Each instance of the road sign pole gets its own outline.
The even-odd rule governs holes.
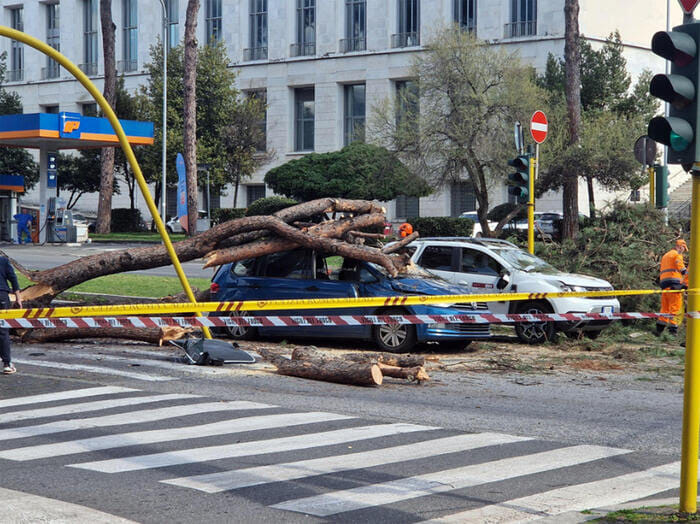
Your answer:
[[[652,208],[656,206],[656,199],[655,194],[656,196],[655,179],[655,171],[653,167],[649,167],[647,168],[649,179],[650,195],[649,199],[649,203]]]
[[[534,254],[534,199],[534,190],[535,168],[535,158],[530,155],[529,162],[529,190],[528,213],[528,250],[530,254]]]

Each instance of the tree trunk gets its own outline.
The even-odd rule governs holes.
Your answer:
[[[580,89],[581,85],[580,66],[579,31],[578,17],[579,13],[579,0],[565,0],[565,90],[567,106],[570,142],[571,147],[577,147],[580,135],[581,119],[581,110]],[[579,173],[569,173],[565,180],[563,186],[563,212],[564,216],[562,228],[562,238],[576,238],[578,231],[578,179]]]
[[[279,374],[336,383],[364,386],[372,386],[381,385],[383,381],[382,373],[378,365],[369,363],[349,363],[341,359],[293,360],[288,359],[274,353],[265,348],[259,348],[258,350],[262,357],[276,366]]]
[[[378,365],[383,375],[394,378],[399,378],[412,381],[421,382],[429,380],[429,376],[422,366],[410,367],[411,368],[405,367],[392,366],[379,362]]]
[[[100,15],[103,39],[104,83],[103,95],[110,106],[114,107],[115,103],[116,82],[115,39],[116,26],[112,20],[111,5],[111,0],[100,0]],[[102,148],[100,159],[101,161],[99,197],[96,227],[96,232],[102,234],[111,232],[111,214],[114,177],[114,148]]]
[[[595,196],[593,182],[593,177],[587,175],[586,178],[588,195],[589,209],[589,215],[592,220],[595,220],[596,216]]]
[[[234,190],[233,207],[236,208],[238,207],[237,202],[239,190],[240,180],[240,173],[237,173],[235,179]]]
[[[198,0],[188,0],[186,14],[185,31],[184,72],[183,84],[184,88],[183,107],[183,129],[184,155],[186,175],[188,217],[188,235],[193,236],[196,232],[196,224],[198,213],[197,173],[196,122],[196,79],[197,57],[197,41],[196,37],[197,19],[200,5]]]
[[[361,353],[352,353],[344,354],[343,358],[357,362],[371,362],[382,363],[390,366],[405,367],[425,366],[425,357],[418,355],[412,355],[410,354],[402,355],[380,352],[363,352]]]
[[[172,326],[158,328],[118,328],[114,327],[88,328],[59,328],[27,330],[21,337],[22,343],[40,343],[79,339],[88,339],[107,338],[137,340],[160,346],[166,341],[179,339],[186,335],[191,329]]]

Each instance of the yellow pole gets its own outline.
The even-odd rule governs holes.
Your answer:
[[[133,171],[134,175],[171,260],[181,284],[190,302],[195,303],[195,298],[164,225],[159,215],[135,156],[122,127],[115,113],[97,88],[79,68],[58,51],[37,39],[26,34],[8,27],[0,25],[0,35],[26,44],[49,56],[71,73],[87,90],[97,102],[115,130],[121,146]],[[212,338],[208,327],[202,327],[205,338]],[[197,311],[197,316],[202,316],[202,312]]]
[[[528,209],[528,250],[530,254],[534,254],[534,199],[535,201],[534,192],[535,183],[534,176],[534,172],[535,160],[533,156],[529,156],[529,186],[528,190],[529,194]]]
[[[649,199],[649,203],[652,208],[655,207],[655,172],[653,166],[648,168],[649,179],[650,195]]]
[[[700,425],[700,359],[698,353],[700,349],[700,319],[690,317],[687,321],[684,390],[681,469],[680,510],[687,513],[696,513],[697,507],[698,449]],[[700,305],[696,289],[700,281],[699,255],[700,245],[700,173],[692,171],[691,221],[689,275],[688,312],[697,312]]]

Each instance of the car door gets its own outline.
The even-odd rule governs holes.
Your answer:
[[[498,293],[497,283],[503,271],[503,266],[495,259],[487,253],[477,249],[466,247],[459,248],[459,260],[458,271],[454,273],[453,282],[464,285],[469,287],[473,293],[478,294]],[[494,313],[508,313],[508,303],[504,301],[497,302],[488,302],[488,308]],[[504,291],[508,291],[507,287]]]
[[[457,269],[457,261],[459,253],[457,248],[451,246],[435,245],[427,245],[420,254],[417,261],[417,264],[429,271],[449,281],[455,282],[455,272]]]

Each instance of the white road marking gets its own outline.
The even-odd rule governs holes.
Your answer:
[[[91,388],[63,391],[51,393],[5,399],[0,401],[0,408],[37,403],[41,403],[102,395],[139,391],[135,389],[119,387],[96,387]]]
[[[172,400],[199,398],[198,396],[185,394],[166,394],[162,395],[119,398],[65,405],[5,413],[0,418],[0,423],[14,422],[31,419],[56,416],[102,410],[118,407],[129,406],[153,402],[158,402]]]
[[[570,511],[580,511],[596,507],[604,507],[636,500],[678,487],[680,472],[680,462],[675,462],[646,470],[620,476],[582,484],[574,485],[475,509],[457,513],[440,518],[428,521],[432,523],[461,523],[468,522],[491,523],[522,522],[535,520],[550,516],[555,516]]]
[[[322,412],[311,412],[307,413],[290,413],[239,418],[202,425],[108,435],[59,443],[24,447],[0,451],[0,459],[24,461],[131,446],[190,439],[219,435],[232,434],[263,429],[267,429],[339,420],[351,419],[351,417]]]
[[[529,438],[493,433],[466,434],[380,449],[288,463],[265,466],[167,480],[161,481],[168,484],[195,489],[209,493],[213,493],[275,482],[285,481],[361,468],[368,468],[393,463],[418,459],[484,447],[530,440]]]
[[[0,441],[37,436],[80,429],[85,429],[150,422],[189,415],[225,411],[263,409],[272,408],[276,406],[244,401],[234,401],[230,402],[214,402],[191,404],[131,412],[119,414],[88,418],[63,420],[44,424],[0,430]]]
[[[133,379],[152,382],[167,381],[176,380],[176,377],[172,377],[156,376],[139,373],[125,371],[104,367],[93,366],[78,364],[71,364],[56,362],[31,359],[27,360],[14,358],[13,362],[20,364],[42,367],[46,367],[58,369],[65,369],[75,371],[82,371],[94,373],[121,376]]]
[[[108,473],[114,473],[163,467],[222,459],[306,449],[362,440],[420,431],[434,430],[439,428],[409,424],[398,423],[347,428],[339,430],[257,441],[176,451],[69,465],[73,467]]]
[[[627,450],[597,446],[581,445],[472,465],[376,484],[372,484],[348,490],[330,492],[325,494],[287,501],[271,506],[273,508],[304,513],[319,516],[327,516],[374,506],[390,504],[419,497],[457,490],[477,485],[511,479],[517,477],[566,467],[631,452]]]

